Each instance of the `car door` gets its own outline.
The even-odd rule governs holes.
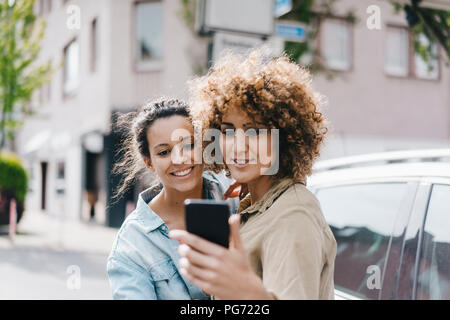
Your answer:
[[[422,300],[450,300],[450,184],[433,184],[432,189],[427,208],[420,245],[418,264],[416,268],[416,283],[414,289],[414,298]]]
[[[417,190],[409,215],[402,215],[403,219],[406,223],[406,228],[403,228],[403,232],[392,238],[386,269],[384,280],[384,287],[382,291],[381,299],[386,299],[409,300],[414,299],[415,283],[415,278],[417,267],[417,260],[423,226],[424,219],[429,199],[431,188],[431,184],[427,182],[420,182],[417,186]]]
[[[379,181],[377,182],[362,182],[314,188],[322,208],[325,217],[337,241],[337,251],[335,263],[335,288],[348,296],[364,299],[380,299],[383,286],[383,280],[385,276],[385,268],[393,233],[396,229],[398,234],[393,236],[400,236],[404,231],[407,219],[403,217],[409,215],[417,185],[416,183]]]

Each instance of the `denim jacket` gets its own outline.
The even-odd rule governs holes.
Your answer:
[[[179,271],[178,262],[180,258],[177,250],[179,243],[168,237],[168,227],[164,222],[148,205],[149,201],[161,191],[162,185],[149,188],[140,193],[136,208],[125,220],[117,235],[107,262],[107,272],[114,299],[142,299],[159,300],[210,299],[201,290],[182,277]],[[219,199],[228,187],[231,181],[222,175],[218,175],[208,172],[203,172],[203,199]],[[228,200],[231,213],[237,212],[238,201],[234,199]]]

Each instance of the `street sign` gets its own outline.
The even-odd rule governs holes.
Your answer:
[[[213,48],[212,59],[214,63],[217,60],[221,54],[225,49],[230,49],[236,53],[244,53],[250,49],[257,47],[262,45],[264,41],[261,38],[257,37],[239,34],[234,33],[216,32],[213,39]]]
[[[274,13],[277,18],[291,11],[292,9],[292,0],[276,0],[275,2]]]
[[[302,42],[306,41],[306,27],[305,25],[293,22],[277,22],[275,26],[275,35],[282,38],[286,40],[293,41]]]
[[[202,4],[202,9],[199,13],[200,27],[198,28],[207,31],[229,31],[259,35],[265,36],[272,35],[274,27],[274,0],[205,0]]]

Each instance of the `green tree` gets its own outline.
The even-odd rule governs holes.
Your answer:
[[[292,10],[279,18],[281,20],[291,20],[300,22],[309,27],[306,31],[306,41],[302,43],[289,41],[285,41],[285,46],[284,51],[290,56],[293,61],[301,61],[301,58],[310,56],[309,67],[312,72],[324,72],[328,77],[332,78],[335,74],[327,68],[323,63],[323,59],[317,49],[315,44],[320,23],[325,19],[333,16],[336,11],[335,6],[339,4],[339,0],[293,0]],[[344,19],[353,24],[357,19],[353,11],[350,10],[345,13]]]
[[[433,8],[429,8],[421,4],[422,0],[410,0],[406,3],[402,3],[396,0],[389,0],[394,6],[396,11],[399,12],[404,11],[408,24],[412,30],[416,37],[415,38],[414,46],[417,53],[421,55],[424,60],[427,61],[433,56],[433,43],[439,43],[445,51],[448,59],[450,59],[450,10],[441,10]],[[426,46],[417,39],[420,34],[422,34],[432,41]]]
[[[36,64],[45,28],[45,21],[38,19],[34,13],[34,0],[0,0],[0,106],[1,110],[0,119],[0,149],[5,148],[6,139],[13,140],[15,131],[22,126],[25,117],[35,113],[30,104],[33,92],[50,79],[53,70],[50,62],[42,64]]]
[[[9,210],[10,202],[13,198],[16,200],[17,208],[16,206],[17,214],[17,222],[19,222],[23,214],[26,195],[28,188],[28,175],[20,159],[15,154],[7,152],[0,152],[0,225],[9,224]]]

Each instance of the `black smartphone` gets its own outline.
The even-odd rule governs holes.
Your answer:
[[[228,248],[229,244],[229,233],[230,233],[228,221],[230,214],[230,210],[227,201],[194,199],[188,199],[184,201],[185,209],[186,228],[188,232],[195,234],[207,240]]]

